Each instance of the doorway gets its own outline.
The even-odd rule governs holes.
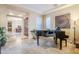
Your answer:
[[[23,18],[19,17],[11,16],[7,16],[7,21],[8,19],[7,24],[7,31],[9,35],[13,35],[14,36],[19,35],[23,35],[24,31],[24,23]]]

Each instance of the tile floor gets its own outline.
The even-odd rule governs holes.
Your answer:
[[[59,50],[59,44],[57,47],[55,44],[53,38],[49,38],[41,37],[40,40],[40,46],[37,46],[36,41],[37,40],[31,39],[26,39],[28,38],[24,39],[23,38],[19,36],[16,36],[8,38],[10,39],[6,44],[3,48],[2,46],[2,50],[1,53],[4,54],[73,54],[71,53],[75,54],[73,53],[79,53],[79,49],[76,49],[73,45],[68,43],[68,45],[66,48],[64,44],[63,45],[63,49],[61,50]],[[63,43],[64,43],[64,42],[63,41]]]

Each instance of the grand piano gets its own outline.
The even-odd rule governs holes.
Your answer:
[[[60,51],[62,48],[62,42],[64,39],[66,47],[67,45],[67,39],[66,38],[70,37],[64,33],[66,32],[64,31],[52,30],[35,30],[35,33],[37,41],[37,45],[39,46],[40,45],[39,40],[40,36],[49,37],[54,37],[55,42],[57,45],[57,41],[59,38],[60,42]]]
[[[37,44],[39,47],[39,37],[42,36],[47,37],[52,36],[53,37],[55,33],[54,32],[53,30],[36,30],[36,32]]]

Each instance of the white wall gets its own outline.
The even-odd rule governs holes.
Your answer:
[[[10,21],[12,22],[12,32],[7,32],[12,34],[15,35],[16,34],[16,29],[18,25],[21,26],[22,31],[21,31],[21,35],[23,35],[24,34],[24,21],[23,21],[23,18],[20,18],[20,17],[12,17],[12,16],[7,16],[7,22]],[[8,25],[8,24],[7,25]],[[8,27],[8,26],[7,27]]]
[[[24,15],[21,17],[27,17],[28,15],[28,13],[20,12],[18,9],[17,11],[13,9],[10,9],[10,7],[8,8],[7,9],[6,5],[0,5],[0,27],[5,27],[6,29],[6,34],[7,32],[7,25],[8,21],[7,14],[8,16],[10,12],[13,12],[15,16],[20,15]],[[12,20],[13,20],[13,19],[12,18]],[[23,33],[23,32],[22,31],[22,33]]]
[[[0,7],[0,26],[2,27],[6,27],[6,19],[7,11],[5,7],[1,6]],[[5,12],[5,10],[6,10],[6,11]]]
[[[14,6],[13,9],[10,5],[9,8],[7,5],[7,7],[4,5],[0,5],[0,9],[1,7],[0,12],[0,28],[1,26],[6,27],[7,30],[7,24],[8,20],[6,16],[10,13],[8,12],[12,12],[17,16],[19,14],[25,14],[24,17],[28,17],[28,36],[29,34],[28,38],[32,38],[32,35],[30,31],[34,29],[36,29],[36,20],[39,15],[35,13],[31,12],[25,13],[21,11],[21,13],[19,10],[15,10]],[[11,7],[11,8],[10,9],[10,7]]]
[[[29,21],[28,26],[29,32],[28,30],[29,38],[30,40],[32,38],[32,34],[31,31],[35,29],[36,29],[36,25],[37,17],[40,15],[35,13],[31,13],[30,12],[29,17],[28,23]]]
[[[74,36],[73,36],[73,21],[75,19],[76,20],[76,19],[79,19],[79,5],[72,6],[61,10],[63,10],[56,11],[47,15],[51,15],[52,19],[51,21],[52,21],[52,29],[54,29],[55,28],[55,16],[62,15],[67,13],[70,13],[71,14],[71,20],[70,21],[71,21],[71,28],[70,29],[62,29],[66,31],[66,34],[68,34],[70,39],[73,40]],[[32,12],[28,12],[29,14],[26,15],[29,17],[29,19],[28,22],[30,22],[28,23],[28,35],[29,35],[29,38],[32,38],[32,35],[31,32],[30,32],[31,30],[36,29],[36,20],[38,16],[41,16],[40,15]],[[7,18],[6,18],[6,15],[9,13],[9,11],[14,11],[20,13],[21,14],[22,12],[20,13],[20,11],[17,10],[17,11],[12,9],[8,9],[8,8],[6,8],[6,6],[2,6],[1,4],[0,7],[1,9],[0,9],[0,26],[3,26],[6,27],[6,23],[7,23]],[[77,38],[78,38],[78,35]],[[11,8],[9,7],[9,8]],[[79,23],[77,22],[77,23]],[[24,13],[24,12],[23,12]]]
[[[56,11],[52,13],[51,13],[47,15],[51,15],[52,19],[52,27],[54,30],[55,26],[55,16],[61,15],[65,14],[70,13],[71,16],[69,17],[71,17],[70,22],[71,28],[69,29],[62,29],[65,30],[67,35],[69,35],[70,42],[71,41],[73,41],[74,35],[73,31],[74,23],[73,25],[73,20],[75,20],[79,19],[79,5],[75,5],[67,8],[61,9],[63,10]],[[78,32],[79,31],[75,32],[78,33]],[[76,38],[79,36],[75,35],[78,36]]]

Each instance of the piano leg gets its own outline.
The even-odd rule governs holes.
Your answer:
[[[39,36],[37,36],[37,46],[39,46]]]
[[[62,50],[62,39],[60,39],[60,50]]]
[[[56,45],[57,43],[57,37],[56,39]]]
[[[65,45],[67,48],[67,39],[65,39]]]
[[[54,36],[55,44],[57,44],[57,38],[55,37]]]

